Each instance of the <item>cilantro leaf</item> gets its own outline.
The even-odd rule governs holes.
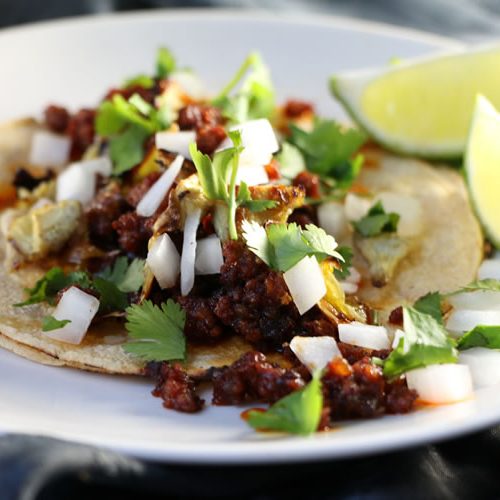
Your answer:
[[[448,333],[440,323],[430,315],[409,307],[403,307],[403,313],[405,334],[397,346],[385,360],[384,369],[384,375],[392,378],[414,369],[440,363],[456,363],[457,355],[453,340],[448,337]]]
[[[275,403],[265,412],[255,410],[248,412],[248,424],[257,429],[282,431],[295,434],[306,435],[310,434],[316,431],[320,421],[323,404],[323,397],[321,389],[321,372],[317,372],[307,386],[297,391],[293,392]]]
[[[255,222],[243,221],[243,235],[250,250],[272,268],[284,272],[288,270],[305,257],[314,255],[320,261],[329,256],[342,260],[342,256],[336,250],[337,244],[334,238],[326,234],[324,230],[313,225],[307,225],[305,230],[301,229],[296,223],[284,224],[270,224],[265,229]]]
[[[42,331],[46,332],[49,331],[55,330],[63,327],[67,324],[71,323],[71,320],[59,320],[52,316],[44,316],[42,320]]]
[[[273,200],[261,199],[256,200],[252,199],[251,193],[248,186],[245,182],[241,182],[236,200],[238,205],[247,208],[253,212],[259,212],[273,208],[277,205],[277,202]]]
[[[156,67],[156,76],[162,79],[166,78],[173,72],[174,72],[177,66],[176,60],[171,51],[165,47],[160,47],[157,52]]]
[[[457,291],[452,293],[454,294],[464,292],[468,292],[481,290],[494,291],[500,291],[500,280],[490,279],[484,279],[480,280],[474,281],[463,287]]]
[[[359,173],[364,159],[359,155],[353,160],[353,156],[365,142],[367,138],[362,131],[352,128],[344,128],[332,120],[316,119],[313,130],[308,132],[292,124],[290,127],[291,131],[289,142],[298,148],[304,156],[307,169],[323,178],[333,180],[335,186],[344,189],[350,186]]]
[[[343,280],[347,278],[350,274],[350,268],[352,264],[353,252],[351,248],[346,246],[341,246],[335,250],[343,257],[343,261],[344,262],[340,261],[341,267],[340,269],[335,269],[334,272],[335,277],[339,280]]]
[[[142,287],[144,280],[144,260],[137,258],[133,260],[129,263],[127,257],[122,256],[115,260],[114,266],[109,266],[100,273],[100,277],[115,284],[119,290],[126,293],[137,292]]]
[[[483,347],[493,349],[500,349],[500,326],[492,326],[478,325],[458,339],[457,343],[457,347],[459,350],[463,350],[475,347]]]
[[[306,164],[303,156],[300,150],[295,146],[287,142],[284,142],[281,147],[281,151],[278,153],[276,158],[280,165],[280,174],[284,177],[291,180],[295,178],[300,173],[306,170]]]
[[[58,267],[54,267],[47,272],[44,277],[37,281],[33,288],[25,290],[28,295],[28,299],[13,306],[20,307],[46,301],[52,305],[59,291],[71,285],[75,285],[84,288],[90,288],[90,280],[87,273],[79,271],[73,272],[66,275],[62,269]]]
[[[121,311],[127,308],[128,304],[127,295],[123,292],[112,282],[99,277],[95,277],[93,283],[93,288],[99,293],[100,299],[100,312]]]
[[[233,123],[239,123],[253,119],[270,117],[274,110],[275,104],[275,93],[268,69],[258,53],[251,53],[245,60],[229,83],[225,86],[216,98],[212,102],[213,105],[220,108],[225,116]],[[238,86],[240,84],[239,90],[232,95],[229,94]]]
[[[110,140],[110,156],[114,165],[113,175],[119,175],[129,170],[142,161],[144,154],[143,143],[149,135],[139,127],[131,126],[123,134],[114,136]]]
[[[381,201],[379,201],[371,208],[366,215],[359,220],[352,223],[355,230],[364,237],[370,237],[377,236],[383,233],[387,233],[396,232],[400,216],[396,213],[386,213],[384,209]]]
[[[421,313],[428,314],[434,318],[439,324],[443,325],[443,318],[441,308],[441,295],[437,292],[432,292],[434,293],[429,293],[419,299],[412,307]]]
[[[159,307],[148,300],[139,305],[135,304],[126,309],[126,327],[131,340],[123,346],[125,351],[148,361],[158,361],[181,360],[185,359],[186,353],[186,341],[183,333],[185,321],[185,313],[177,303],[170,299]]]
[[[124,88],[127,88],[135,86],[139,86],[148,89],[152,88],[155,84],[154,79],[147,75],[140,74],[126,80],[123,85]]]

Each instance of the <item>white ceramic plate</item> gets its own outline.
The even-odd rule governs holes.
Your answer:
[[[121,82],[124,77],[152,69],[155,50],[159,45],[171,46],[181,62],[196,69],[215,91],[231,74],[251,48],[260,50],[270,65],[280,95],[312,99],[325,116],[339,113],[327,91],[327,76],[338,70],[386,63],[393,57],[411,57],[437,49],[453,48],[454,44],[443,39],[392,28],[332,18],[280,19],[245,13],[156,11],[151,13],[66,21],[8,30],[0,34],[0,54],[2,81],[0,99],[0,119],[37,114],[48,102],[58,102],[76,108],[83,105],[94,105],[110,85]],[[199,463],[249,463],[282,462],[360,455],[422,443],[472,431],[500,421],[500,394],[496,388],[479,392],[474,400],[451,406],[422,410],[406,416],[387,417],[377,420],[343,424],[333,431],[306,438],[257,434],[239,418],[241,409],[209,407],[198,415],[187,415],[164,410],[159,399],[152,398],[150,381],[98,375],[72,370],[40,366],[1,350],[0,355],[0,431],[44,434],[103,446],[153,460]]]

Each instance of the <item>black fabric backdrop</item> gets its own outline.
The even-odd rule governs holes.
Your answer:
[[[104,498],[108,500],[157,499],[204,496],[261,499],[269,499],[285,496],[324,499],[463,499],[500,498],[500,426],[493,429],[443,443],[359,459],[288,465],[240,467],[218,466],[207,467],[151,464],[103,450],[45,438],[13,435],[0,438],[0,500],[43,500]],[[193,0],[187,2],[163,0],[0,0],[0,27],[33,21],[73,15],[162,6],[204,6],[208,5],[258,7],[277,9],[322,11],[391,22],[470,40],[500,36],[500,0],[492,0],[298,0],[219,0],[215,1]]]

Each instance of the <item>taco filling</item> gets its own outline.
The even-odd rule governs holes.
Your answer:
[[[109,373],[151,376],[166,409],[197,413],[206,404],[199,395],[200,384],[212,383],[214,405],[271,404],[270,408],[244,412],[252,427],[307,434],[341,420],[410,412],[418,401],[449,402],[470,396],[471,387],[458,362],[458,346],[444,326],[452,307],[447,295],[474,281],[483,256],[483,236],[472,211],[461,175],[452,169],[392,155],[372,143],[363,131],[320,117],[310,103],[293,99],[278,107],[268,69],[257,54],[251,54],[234,77],[215,97],[209,97],[195,73],[179,69],[172,54],[162,47],[158,53],[155,75],[139,75],[110,90],[95,109],[83,109],[75,113],[54,104],[46,108],[43,121],[26,120],[1,127],[0,157],[2,177],[0,328],[0,346],[38,362]],[[416,373],[430,369],[443,369],[443,381],[462,376],[465,381],[458,395],[431,400]]]

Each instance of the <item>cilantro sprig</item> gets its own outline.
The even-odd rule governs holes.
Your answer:
[[[399,214],[392,212],[386,213],[381,201],[379,201],[371,207],[367,214],[357,221],[352,222],[355,231],[364,237],[372,237],[381,235],[383,233],[391,233],[396,232],[400,217]]]
[[[70,321],[72,320],[62,319],[64,320],[59,320],[54,317],[50,315],[48,316],[43,317],[42,322],[42,331],[46,332],[48,331],[52,331],[58,329],[59,329],[72,322]]]
[[[337,244],[334,238],[330,236],[322,229],[310,224],[304,230],[294,223],[286,224],[270,224],[265,228],[254,222],[244,221],[242,226],[243,230],[243,235],[249,249],[269,266],[278,271],[286,272],[306,256],[314,256],[320,261],[330,256],[335,258],[342,262],[345,258],[336,250]]]
[[[212,159],[207,155],[200,152],[194,142],[190,146],[190,154],[197,170],[199,180],[205,195],[209,200],[222,202],[228,206],[228,221],[229,235],[231,239],[238,239],[236,224],[236,211],[239,206],[244,206],[253,211],[261,211],[275,206],[275,202],[271,200],[253,200],[249,188],[242,181],[236,194],[236,184],[240,155],[243,150],[240,131],[230,131],[229,136],[233,143],[233,147],[216,152]]]
[[[269,70],[258,53],[254,52],[248,56],[230,81],[212,101],[213,105],[221,109],[224,115],[233,123],[240,123],[248,120],[260,118],[269,118],[273,113],[275,105],[275,91],[270,77]],[[233,92],[239,84],[239,91]]]
[[[323,404],[323,397],[321,387],[321,372],[317,371],[313,376],[312,380],[303,389],[293,392],[275,403],[266,411],[253,410],[248,413],[248,424],[254,428],[261,430],[274,430],[303,435],[307,435],[316,431],[320,421]]]
[[[476,347],[483,347],[493,349],[500,349],[500,325],[494,326],[478,325],[466,333],[457,340],[457,348],[460,350],[464,350]]]
[[[362,131],[352,128],[344,128],[335,121],[316,118],[312,131],[306,131],[292,124],[290,128],[291,134],[288,141],[300,151],[304,158],[308,170],[320,176],[324,186],[329,191],[325,194],[331,194],[332,190],[343,192],[350,187],[360,172],[363,162],[363,155],[355,154],[366,141],[367,137]],[[298,164],[296,159],[294,164]]]
[[[85,271],[78,271],[66,273],[59,267],[52,268],[36,283],[34,287],[26,290],[28,297],[25,301],[14,305],[18,307],[44,302],[54,305],[58,292],[70,286],[76,286],[96,293],[100,299],[100,310],[104,312],[124,310],[128,306],[127,293],[138,291],[142,286],[144,278],[143,270],[144,266],[144,261],[140,259],[133,260],[129,265],[126,257],[118,258],[114,265],[104,270],[100,275],[92,276]]]
[[[341,265],[340,269],[335,269],[334,272],[335,278],[339,280],[343,280],[347,278],[351,274],[350,269],[352,263],[353,255],[353,251],[350,247],[346,246],[341,246],[336,249],[338,253],[342,256],[343,260],[339,261]]]
[[[434,364],[457,362],[458,356],[453,339],[449,337],[444,327],[430,315],[410,307],[403,307],[403,317],[405,334],[397,346],[385,360],[383,371],[385,376],[392,378],[414,369]]]
[[[125,326],[129,334],[130,341],[123,346],[125,351],[148,361],[159,361],[184,360],[186,355],[186,340],[184,336],[185,313],[177,303],[170,299],[159,307],[148,300],[139,305],[135,304],[126,309],[126,322]]]

